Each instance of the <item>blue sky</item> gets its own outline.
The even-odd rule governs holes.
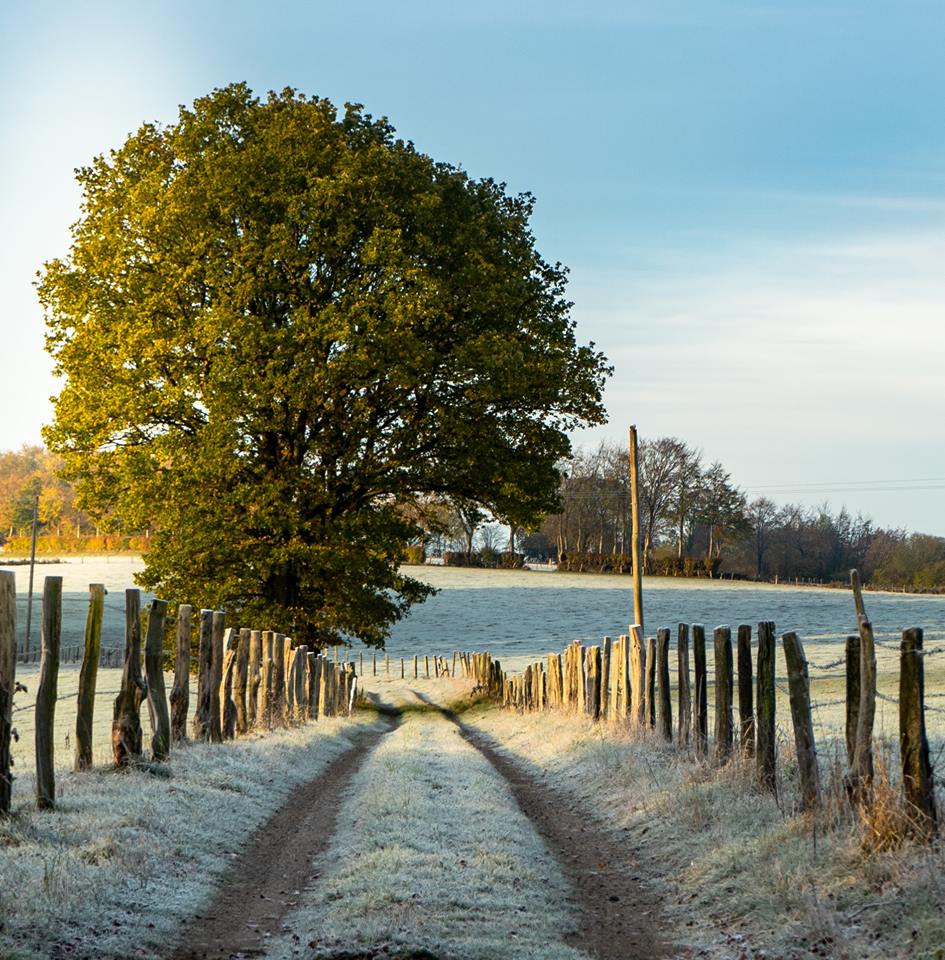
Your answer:
[[[881,523],[945,534],[945,61],[945,6],[931,2],[687,2],[434,4],[403,0],[393,3],[28,3],[0,6],[0,224],[0,279],[5,360],[0,386],[0,449],[38,439],[55,387],[42,346],[43,326],[30,281],[43,260],[65,253],[79,201],[71,170],[115,145],[144,120],[173,120],[177,105],[233,80],[246,80],[258,93],[288,85],[341,102],[360,101],[433,156],[536,194],[535,234],[544,257],[568,264],[580,336],[595,340],[617,367],[606,397],[611,424],[579,439],[622,438],[630,421],[645,435],[676,434],[724,462],[748,492],[862,510]]]

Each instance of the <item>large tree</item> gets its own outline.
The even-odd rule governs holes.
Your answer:
[[[523,526],[556,506],[557,462],[570,452],[567,430],[604,421],[601,392],[608,369],[600,352],[577,343],[565,293],[565,270],[538,255],[529,225],[533,199],[424,156],[354,104],[339,113],[330,102],[286,90],[261,101],[239,83],[200,98],[169,127],[146,123],[119,148],[77,172],[84,198],[68,258],[47,263],[38,287],[48,322],[48,347],[64,382],[46,438],[78,485],[83,503],[129,528],[154,530],[142,584],[175,599],[229,608],[256,622],[318,643],[353,634],[374,645],[427,589],[398,570],[402,547],[416,532],[402,506],[418,496],[465,497]]]

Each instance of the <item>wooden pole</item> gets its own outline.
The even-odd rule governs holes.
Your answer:
[[[790,632],[781,636],[787,666],[792,717],[801,790],[801,809],[810,810],[818,805],[820,794],[820,779],[813,728],[809,687],[808,665],[802,644],[796,633]]]
[[[31,645],[31,633],[32,611],[34,588],[34,578],[36,546],[38,527],[38,510],[39,498],[38,493],[34,498],[31,534],[31,545],[27,602],[25,647],[26,659],[28,663]]]
[[[636,425],[631,425],[629,429],[629,458],[631,493],[631,556],[633,583],[634,621],[639,625],[642,633],[644,629],[642,582],[641,539],[639,516],[638,463],[638,443]]]
[[[658,728],[661,735],[665,740],[672,742],[673,736],[669,659],[670,630],[666,628],[659,628],[657,632],[656,645],[657,702]]]
[[[233,697],[236,709],[236,733],[240,735],[245,734],[249,725],[247,703],[247,696],[251,631],[247,628],[240,628],[233,684]]]
[[[236,628],[226,628],[223,637],[223,653],[220,686],[219,690],[220,712],[220,726],[221,740],[227,740],[234,739],[236,732],[237,708],[233,697],[235,669],[238,656],[239,632]]]
[[[775,675],[775,623],[771,621],[761,621],[758,626],[757,683],[757,719],[756,772],[760,786],[772,793],[776,792],[776,740],[775,717],[776,698]]]
[[[646,722],[647,653],[641,624],[632,624],[630,628],[626,650],[621,667],[624,673],[626,695],[625,715],[631,716],[637,726],[643,727]]]
[[[166,601],[155,598],[151,603],[149,612],[145,648],[146,691],[149,715],[152,732],[152,759],[157,762],[165,761],[169,757],[170,747],[170,721],[167,702],[163,668],[163,646],[167,606]]]
[[[849,782],[854,798],[862,799],[871,789],[873,774],[872,737],[875,715],[876,675],[875,643],[872,625],[866,614],[858,572],[851,570],[851,585],[854,597],[860,640],[860,701],[857,720],[857,730],[853,764],[849,776]]]
[[[600,719],[601,707],[601,676],[602,668],[601,647],[592,645],[587,651],[586,657],[587,671],[587,712],[593,721]],[[534,680],[537,674],[539,701],[538,706],[541,710],[542,675],[539,668],[533,675]]]
[[[54,741],[55,733],[55,708],[58,695],[58,679],[62,613],[62,576],[45,577],[43,597],[41,640],[41,659],[35,707],[36,781],[37,808],[41,810],[52,809],[55,805]]]
[[[600,716],[603,720],[608,716],[610,693],[610,676],[612,641],[610,636],[604,636],[601,652],[600,685],[599,701],[600,705]]]
[[[15,573],[8,571],[0,571],[0,817],[8,817],[11,807],[12,783],[12,761],[11,746],[13,726],[12,721],[13,702],[16,691],[17,637],[16,632],[16,600]]]
[[[852,769],[854,763],[861,692],[860,691],[860,667],[861,663],[860,638],[858,634],[846,637],[845,656],[846,702],[845,737],[848,769]]]
[[[715,753],[717,762],[724,763],[732,753],[733,737],[733,655],[730,627],[721,625],[714,632],[715,674]]]
[[[208,609],[200,609],[200,630],[198,656],[197,699],[192,726],[194,739],[198,741],[208,741],[210,734],[210,714],[211,702],[210,693],[212,658],[212,631],[213,611]]]
[[[695,743],[697,756],[705,760],[708,754],[708,720],[707,697],[707,669],[705,635],[704,625],[693,623],[692,628],[695,692]]]
[[[751,626],[743,624],[737,627],[737,668],[738,680],[739,744],[742,753],[746,756],[753,756],[755,745],[755,729],[753,695],[753,671],[751,641]]]
[[[688,749],[690,745],[692,714],[692,698],[690,680],[689,651],[689,629],[687,624],[682,623],[678,625],[677,642],[678,698],[678,723],[677,744],[682,749]]]
[[[128,588],[125,592],[125,648],[123,672],[120,691],[114,702],[112,733],[112,750],[116,766],[125,766],[139,761],[142,751],[142,733],[140,721],[140,706],[146,694],[145,686],[141,673],[141,645],[140,590]]]
[[[74,770],[79,771],[89,769],[92,765],[92,746],[95,696],[100,655],[102,623],[106,590],[104,584],[90,584],[89,589],[90,598],[85,633],[85,641],[82,665],[80,669],[76,709],[76,739],[74,761]]]
[[[913,831],[922,839],[930,839],[937,833],[937,820],[934,781],[925,724],[923,644],[923,631],[918,628],[903,630],[901,646],[901,665],[899,694],[900,708],[900,751],[904,798],[910,813]]]
[[[209,740],[214,743],[219,743],[223,741],[222,719],[221,686],[223,679],[224,640],[225,626],[225,615],[223,611],[215,610],[212,615],[210,679],[210,695]]]
[[[272,669],[270,677],[271,681],[271,694],[270,705],[271,725],[276,726],[282,726],[285,721],[285,677],[286,639],[285,635],[277,632],[273,636]],[[337,654],[337,647],[334,652]]]
[[[174,681],[170,695],[171,713],[171,738],[173,743],[181,743],[187,740],[186,726],[190,695],[190,667],[192,607],[188,604],[179,604],[177,614],[175,670]]]
[[[654,637],[646,638],[645,655],[646,676],[645,685],[645,724],[648,729],[654,728],[656,723],[656,698],[655,694],[656,662],[656,641]]]

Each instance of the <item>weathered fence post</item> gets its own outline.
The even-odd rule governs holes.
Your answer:
[[[11,744],[13,727],[12,722],[13,702],[16,690],[17,639],[16,632],[16,600],[15,573],[8,571],[0,571],[0,818],[10,814],[13,776],[11,771],[12,765]]]
[[[860,638],[858,634],[846,637],[845,654],[845,678],[846,682],[845,697],[846,714],[845,719],[845,736],[848,770],[852,769],[854,762],[860,701]]]
[[[751,644],[751,625],[742,624],[737,627],[737,663],[738,683],[739,745],[742,753],[749,757],[754,754],[755,742],[755,729],[753,695],[753,687],[754,683]]]
[[[189,702],[192,606],[188,604],[180,604],[177,611],[175,667],[174,680],[170,696],[171,712],[171,737],[173,742],[178,743],[184,742],[187,736],[186,727]]]
[[[809,687],[808,665],[800,638],[793,632],[782,635],[782,642],[787,666],[791,709],[801,790],[801,808],[808,811],[819,804],[820,790],[819,772],[813,728]]]
[[[258,690],[257,723],[270,730],[272,726],[272,688],[274,633],[267,630],[262,633],[260,653],[261,659],[260,681]]]
[[[656,727],[656,698],[655,694],[656,660],[656,641],[654,637],[648,637],[646,641],[645,654],[646,674],[645,693],[645,724],[648,729]]]
[[[860,698],[854,759],[849,775],[849,785],[855,799],[862,799],[871,789],[873,774],[872,735],[875,716],[876,672],[875,645],[872,625],[866,614],[857,570],[851,570],[851,585],[853,590],[860,640]]]
[[[587,712],[586,660],[586,649],[581,642],[576,642],[575,649],[575,664],[574,664],[577,699],[576,704],[578,713],[583,714]]]
[[[170,724],[163,670],[163,647],[167,602],[156,598],[151,603],[149,612],[145,648],[146,691],[149,715],[152,731],[151,747],[153,761],[160,762],[166,760],[170,750]]]
[[[610,695],[610,680],[611,658],[612,642],[611,637],[605,635],[601,652],[600,685],[600,693],[599,697],[600,709],[600,717],[603,719],[608,716]]]
[[[697,756],[704,759],[708,753],[708,720],[707,697],[707,668],[704,625],[693,623],[692,628],[695,692],[695,744]]]
[[[112,746],[114,761],[117,766],[125,766],[136,762],[142,754],[142,733],[140,721],[140,706],[147,692],[141,673],[141,645],[140,590],[128,588],[125,592],[125,633],[126,639],[121,689],[115,700],[112,729]]]
[[[250,635],[247,674],[247,728],[253,728],[257,723],[259,714],[258,695],[261,682],[262,640],[262,632],[257,630],[251,630]]]
[[[680,748],[689,749],[691,733],[692,705],[689,659],[689,630],[687,624],[679,623],[677,637],[678,698],[678,728],[677,741]]]
[[[910,810],[913,831],[921,838],[930,839],[937,831],[937,819],[933,773],[931,765],[925,723],[923,646],[923,631],[917,627],[902,631],[899,699],[900,703],[900,749],[903,790],[906,803]]]
[[[646,701],[645,696],[647,667],[646,650],[641,624],[632,624],[629,629],[628,642],[625,647],[624,661],[621,665],[625,680],[626,700],[624,715],[632,718],[636,725],[643,727],[646,721]]]
[[[211,742],[218,743],[223,741],[222,718],[221,687],[223,680],[224,639],[225,627],[225,615],[224,611],[214,610],[212,616],[211,642],[210,699],[209,736]]]
[[[43,597],[40,671],[38,681],[35,708],[36,786],[37,807],[41,810],[55,807],[54,740],[55,707],[58,694],[58,679],[62,613],[62,576],[45,577]]]
[[[196,707],[192,723],[194,740],[209,741],[210,731],[210,714],[211,700],[210,693],[212,658],[212,631],[213,611],[208,609],[200,609],[200,630],[198,656],[197,695]]]
[[[759,782],[762,787],[772,792],[776,792],[776,750],[775,711],[776,699],[775,676],[775,623],[770,621],[762,621],[758,625],[757,686],[757,720],[756,769]]]
[[[659,628],[657,632],[656,645],[657,667],[657,700],[658,728],[662,737],[672,743],[673,733],[670,683],[669,652],[670,631],[666,628]]]
[[[600,718],[601,708],[601,669],[602,665],[601,648],[595,645],[589,648],[586,655],[587,675],[587,712],[591,719],[596,721]],[[537,679],[533,673],[533,683],[536,678],[538,685],[539,709],[541,709],[542,675],[539,668]]]
[[[220,728],[222,740],[234,739],[236,731],[237,708],[233,698],[234,678],[236,664],[238,656],[239,632],[236,628],[226,628],[223,639],[223,655],[219,695],[220,701]]]
[[[251,632],[249,628],[240,628],[234,672],[233,689],[233,695],[236,711],[236,732],[241,735],[246,733],[248,726],[247,693]]]
[[[733,712],[732,691],[734,678],[731,633],[729,626],[719,626],[714,632],[715,674],[715,756],[718,763],[724,763],[731,754],[733,739]]]
[[[285,716],[285,677],[286,639],[285,635],[277,632],[273,636],[271,683],[270,708],[271,724],[279,727],[284,724]]]
[[[90,599],[85,632],[84,654],[79,676],[76,712],[76,740],[74,760],[74,770],[79,771],[89,769],[92,765],[92,734],[94,715],[94,705],[100,654],[102,623],[106,590],[104,584],[89,584]]]

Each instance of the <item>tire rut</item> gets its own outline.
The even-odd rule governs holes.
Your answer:
[[[544,840],[570,882],[579,915],[578,930],[564,937],[565,942],[601,960],[657,960],[673,955],[672,946],[661,933],[659,897],[633,874],[633,865],[621,851],[620,844],[592,815],[576,809],[572,799],[529,774],[522,765],[505,754],[486,735],[463,723],[454,711],[437,704],[414,690],[415,695],[454,723],[465,740],[486,757],[497,772],[507,781],[520,808]]]
[[[387,727],[358,735],[353,747],[334,759],[317,777],[294,788],[281,807],[263,824],[257,828],[219,882],[219,887],[210,905],[183,925],[176,948],[167,954],[167,960],[237,960],[265,956],[265,945],[280,931],[283,919],[298,902],[301,890],[313,879],[312,861],[327,849],[335,833],[343,796],[350,782],[377,744],[399,726],[402,717],[397,709],[381,707],[381,713],[388,719]]]

